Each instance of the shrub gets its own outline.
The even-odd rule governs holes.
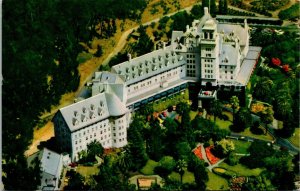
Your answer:
[[[154,169],[155,173],[156,173],[162,176],[163,177],[165,177],[173,171],[176,165],[176,163],[174,159],[172,158],[174,157],[169,156],[165,156],[159,161],[159,165]]]
[[[292,19],[299,18],[299,14],[300,4],[298,3],[295,4],[289,8],[281,11],[279,13],[279,15],[278,15],[281,20]]]
[[[239,157],[233,153],[230,153],[226,161],[230,166],[234,166],[234,165],[238,164],[239,160]]]

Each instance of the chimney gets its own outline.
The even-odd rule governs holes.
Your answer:
[[[189,25],[186,25],[186,31],[190,30],[189,29]]]
[[[131,54],[129,53],[126,55],[128,56],[128,60],[131,61]]]
[[[208,7],[204,7],[204,15],[208,15],[209,14]]]
[[[163,50],[167,49],[166,48],[166,42],[163,42]]]

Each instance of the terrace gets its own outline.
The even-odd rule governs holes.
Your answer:
[[[210,91],[204,90],[201,89],[198,95],[198,99],[199,98],[209,99],[216,98],[216,95],[217,91],[215,90]]]

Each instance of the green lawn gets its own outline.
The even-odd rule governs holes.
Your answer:
[[[158,112],[162,111],[166,109],[170,106],[171,106],[175,105],[184,100],[188,100],[189,98],[189,94],[188,89],[187,89],[182,92],[175,95],[169,96],[168,98],[159,100],[158,101],[153,103],[153,107],[154,111],[158,111]]]
[[[195,182],[194,174],[193,173],[186,170],[185,171],[183,177],[183,183],[191,183]],[[173,171],[169,176],[170,178],[175,180],[180,181],[180,174],[176,172]]]
[[[241,164],[236,164],[238,165],[231,166],[223,162],[223,163],[220,164],[219,167],[222,167],[235,172],[240,176],[257,176],[264,170],[260,168],[250,169],[245,166]]]
[[[99,169],[98,166],[83,166],[79,165],[76,169],[76,171],[82,175],[82,176],[86,177],[97,174],[99,173]]]
[[[206,182],[207,190],[227,190],[229,189],[228,185],[228,181],[224,178],[209,171],[208,170],[208,175],[209,179],[207,183]]]
[[[229,112],[225,112],[227,111],[221,113],[225,114],[224,115],[228,116],[229,120],[228,121],[222,120],[217,117],[216,119],[216,123],[219,127],[219,128],[223,129],[230,130],[229,127],[232,123],[232,114]],[[211,115],[210,119],[213,123],[214,121],[214,117],[212,116]]]
[[[248,154],[247,148],[248,149],[250,147],[251,143],[246,141],[232,140],[235,146],[235,151],[233,152],[239,153]]]
[[[296,128],[295,131],[295,132],[294,136],[290,137],[289,140],[293,145],[299,148],[300,148],[300,128]]]
[[[158,162],[152,160],[148,160],[146,164],[140,171],[142,174],[147,175],[152,175],[156,173],[154,173],[154,169],[158,164]]]
[[[241,135],[246,136],[252,137],[257,139],[266,140],[272,141],[273,139],[273,138],[268,132],[267,135],[261,134],[263,135],[256,135],[252,133],[251,134],[250,128],[246,128],[248,129],[245,129],[245,131],[240,133]]]

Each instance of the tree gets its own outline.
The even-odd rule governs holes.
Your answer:
[[[135,115],[132,122],[130,125],[130,127],[128,130],[128,149],[129,153],[132,158],[132,160],[135,165],[132,166],[132,169],[135,170],[139,169],[143,166],[144,166],[148,158],[145,147],[145,144],[142,136],[141,133],[143,129],[147,124],[143,116],[141,116]]]
[[[101,143],[98,141],[95,140],[93,141],[87,145],[87,160],[90,162],[94,162],[96,160],[95,157],[96,156],[101,156],[103,154],[104,150],[104,148],[103,148]]]
[[[174,157],[168,156],[164,156],[159,162],[157,167],[155,168],[155,172],[164,177],[165,177],[173,171],[176,166],[176,161],[172,158]]]
[[[184,170],[187,166],[187,164],[185,160],[183,159],[179,159],[176,163],[176,168],[180,175],[180,181],[182,185],[182,180],[184,172]]]
[[[221,148],[219,149],[222,155],[225,156],[229,155],[231,152],[235,150],[235,146],[234,144],[231,140],[225,139],[220,140],[222,141],[217,142],[217,148]]]
[[[19,156],[18,156],[16,160],[12,160],[6,161],[6,164],[2,164],[4,174],[2,174],[2,179],[6,190],[15,190],[19,189],[28,190],[35,190],[38,188],[36,187],[40,185],[40,172],[39,163],[38,161],[34,161],[35,165],[32,167],[28,167],[27,164],[25,157]],[[26,184],[23,183],[26,182]],[[18,177],[17,179],[15,178]]]
[[[208,181],[208,175],[206,171],[206,169],[203,162],[201,161],[202,162],[198,163],[197,164],[195,167],[194,173],[195,179],[195,181],[197,185],[198,189],[203,190],[205,190],[206,186],[206,182]]]
[[[176,158],[178,159],[182,159],[187,160],[189,153],[190,155],[191,149],[191,148],[188,142],[179,142],[181,143],[177,143],[176,146]]]
[[[131,167],[133,164],[132,159],[128,152],[126,148],[125,147],[125,151],[121,152],[118,156],[116,163],[116,164],[118,168],[121,172],[123,176],[123,177],[125,181],[128,177],[128,171]]]
[[[228,4],[227,0],[220,0],[219,3],[219,14],[226,15],[228,11]]]
[[[181,102],[177,104],[176,107],[176,111],[179,115],[183,115],[184,113],[188,113],[190,110],[190,105],[189,107],[188,103],[184,102]]]
[[[208,108],[208,112],[214,115],[214,126],[212,127],[215,127],[216,123],[216,119],[217,117],[221,117],[222,115],[222,107],[221,102],[217,100],[213,100],[210,105],[209,110]]]
[[[231,126],[233,131],[237,132],[241,132],[245,130],[246,128],[251,126],[252,124],[252,117],[250,111],[249,112],[248,108],[241,108],[238,112],[235,119],[234,118],[233,125]]]
[[[153,106],[152,104],[148,104],[144,106],[140,109],[139,110],[138,112],[142,115],[144,116],[148,116],[152,114],[153,114],[154,111]]]
[[[254,90],[253,95],[256,99],[268,102],[273,101],[269,99],[272,98],[272,92],[274,84],[272,80],[270,78],[266,77],[262,77],[256,84]]]
[[[147,129],[145,129],[145,133],[146,145],[146,150],[150,158],[156,161],[160,160],[163,155],[164,150],[165,146],[163,143],[164,135],[163,129],[161,127],[158,121],[156,121],[151,124],[151,128]]]
[[[89,187],[84,184],[84,177],[78,173],[72,170],[70,172],[69,170],[68,176],[70,177],[68,185],[63,188],[66,190],[87,190]]]
[[[239,100],[237,96],[233,96],[230,98],[230,102],[232,106],[233,114],[233,122],[235,118],[235,114],[236,110],[239,106]]]
[[[250,156],[242,157],[240,160],[241,163],[251,168],[263,167],[264,165],[264,158],[269,157],[271,157],[274,153],[274,149],[267,144],[266,142],[260,141],[254,141],[250,146],[248,149]]]

